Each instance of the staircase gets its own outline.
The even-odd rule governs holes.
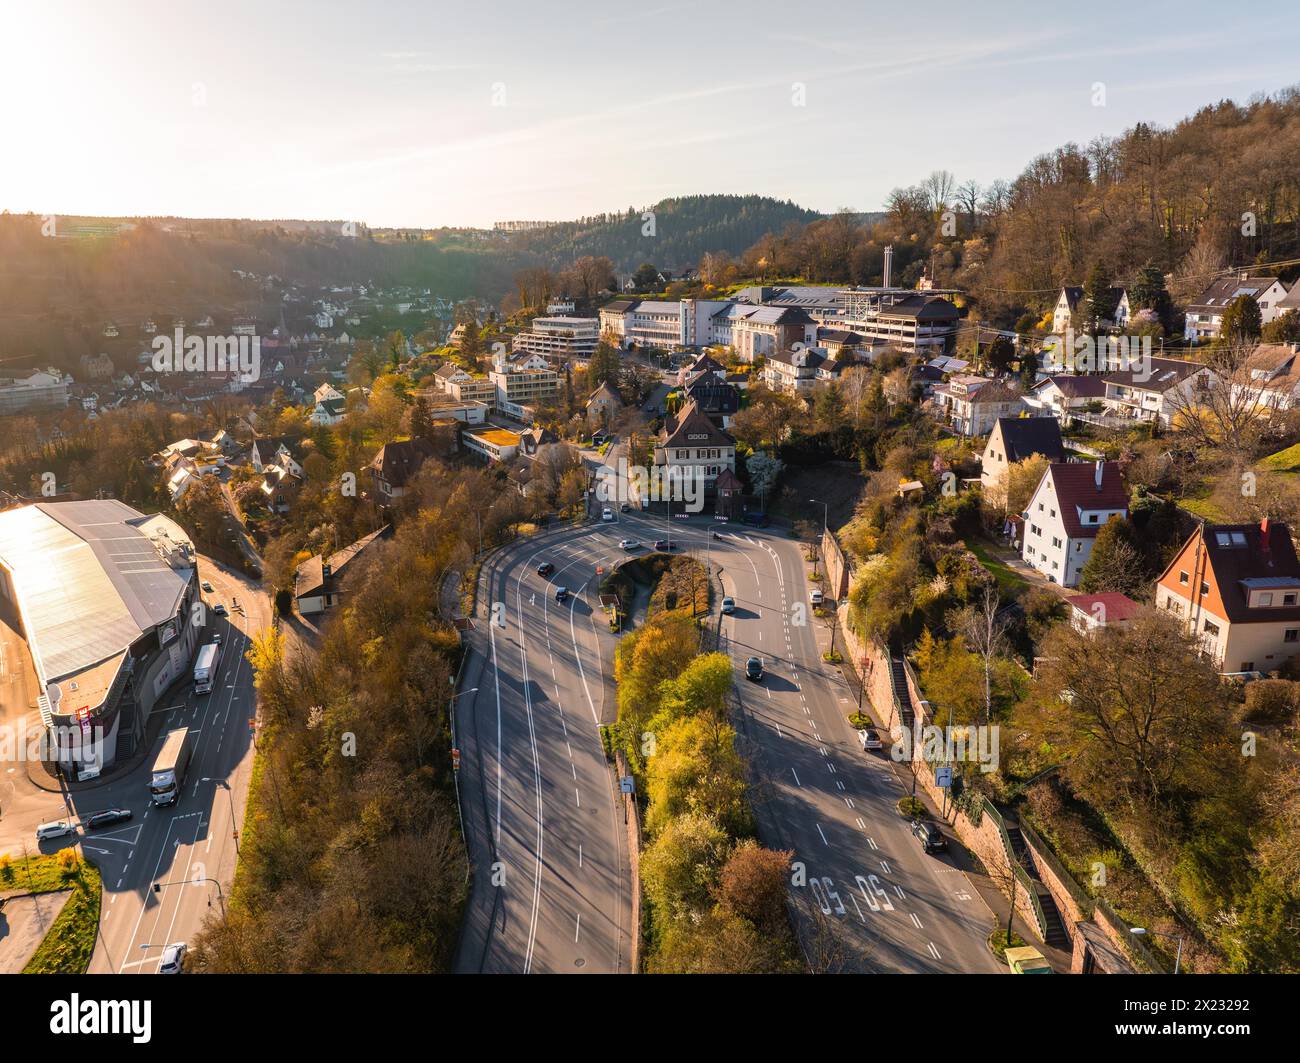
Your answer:
[[[1043,913],[1045,943],[1052,947],[1068,951],[1072,948],[1072,943],[1052,894],[1038,877],[1033,859],[1018,824],[1008,820],[1003,824],[1015,858],[1029,876]]]
[[[914,727],[915,716],[907,682],[905,666],[901,655],[891,650],[890,655],[890,667],[892,687],[899,707],[900,723],[911,732]]]

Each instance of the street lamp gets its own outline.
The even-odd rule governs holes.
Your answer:
[[[1175,976],[1180,973],[1181,957],[1183,949],[1184,935],[1154,931],[1141,927],[1130,927],[1130,933],[1136,936],[1152,935],[1174,939],[1178,941],[1174,972]]]
[[[828,503],[814,499],[808,499],[809,503],[823,505],[824,509],[823,536],[828,530]],[[817,577],[817,568],[819,553],[814,549],[814,556],[813,560],[814,566],[813,577]]]
[[[180,886],[191,885],[201,881],[213,883],[217,888],[223,921],[226,917],[226,913],[224,901],[224,894],[220,882],[216,879],[211,877],[195,875],[193,878],[180,881],[153,883],[153,890],[155,894],[161,893],[163,887],[176,885]],[[154,947],[156,946],[141,946],[143,948]]]
[[[237,858],[240,854],[239,845],[239,834],[233,800],[233,790],[225,780],[207,777],[203,777],[200,781],[206,783],[212,783],[226,791],[228,796],[230,807],[232,837],[235,843]]]

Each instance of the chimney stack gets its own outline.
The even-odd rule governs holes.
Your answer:
[[[1266,516],[1261,519],[1259,527],[1260,537],[1260,551],[1265,553],[1269,551],[1270,547],[1270,518]]]
[[[1103,475],[1103,467],[1104,463],[1101,459],[1095,462],[1095,485],[1097,490],[1100,491],[1102,487]]]
[[[883,266],[882,287],[887,288],[891,287],[892,275],[892,264],[893,252],[892,245],[888,245],[884,248],[883,255]]]

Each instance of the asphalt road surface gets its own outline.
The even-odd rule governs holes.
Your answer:
[[[983,943],[994,919],[952,854],[925,855],[895,808],[904,789],[886,755],[864,753],[847,718],[854,699],[839,673],[819,657],[830,636],[807,604],[809,586],[799,545],[781,534],[738,526],[713,526],[704,518],[673,522],[639,513],[617,513],[615,522],[565,529],[497,551],[483,568],[470,657],[456,703],[462,807],[476,873],[457,965],[462,972],[624,972],[630,968],[630,882],[618,786],[603,755],[596,725],[616,717],[612,673],[614,638],[607,631],[595,591],[597,569],[628,555],[616,545],[625,536],[648,546],[668,535],[718,570],[726,593],[737,598],[737,614],[722,621],[722,647],[735,661],[740,741],[755,780],[751,795],[764,844],[794,851],[791,902],[801,944],[813,969],[916,972],[997,972],[1000,968]],[[767,673],[759,684],[744,679],[744,663],[751,654],[763,657]],[[559,584],[574,592],[564,604],[553,599]],[[542,560],[556,565],[547,578],[534,571]]]
[[[239,602],[242,610],[223,618],[209,614],[205,643],[217,630],[223,634],[223,649],[218,680],[211,694],[197,697],[187,681],[163,695],[163,729],[148,755],[125,775],[69,793],[53,793],[26,787],[0,820],[0,852],[52,852],[77,844],[100,870],[104,888],[99,939],[89,968],[92,973],[156,973],[163,947],[172,942],[190,942],[210,912],[219,912],[237,863],[234,829],[241,825],[252,761],[252,738],[248,721],[256,712],[251,666],[245,658],[250,636],[270,623],[269,602],[247,579],[200,557],[198,578],[212,582],[214,593],[203,595],[210,604]],[[183,725],[197,730],[191,763],[178,804],[167,808],[154,808],[147,791],[152,761],[166,731]],[[37,844],[34,834],[36,823],[68,817],[79,824],[76,835]],[[121,826],[91,831],[79,822],[105,808],[130,808],[134,818]]]

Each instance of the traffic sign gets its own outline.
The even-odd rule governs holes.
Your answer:
[[[951,766],[942,766],[935,769],[935,781],[937,786],[941,788],[950,788],[952,784],[952,774],[953,770]]]
[[[458,748],[453,748],[451,752],[453,768],[454,771],[459,771],[460,765],[460,752]]]

